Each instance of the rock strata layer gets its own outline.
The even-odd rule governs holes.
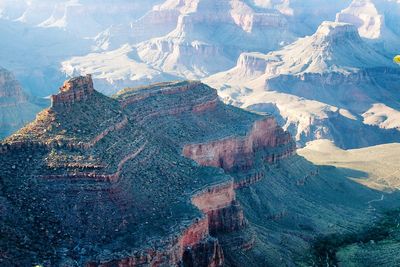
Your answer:
[[[57,95],[52,96],[52,106],[38,115],[36,120],[0,144],[1,157],[0,170],[5,185],[1,192],[0,204],[13,203],[4,218],[17,218],[21,214],[28,214],[15,230],[5,230],[10,235],[24,234],[29,237],[29,246],[33,247],[31,256],[27,256],[16,244],[6,244],[12,247],[12,258],[16,259],[22,255],[27,261],[57,265],[75,261],[84,266],[224,266],[223,248],[219,242],[218,235],[225,233],[234,233],[247,228],[247,222],[242,208],[236,197],[235,189],[255,183],[263,174],[258,174],[248,181],[239,183],[228,174],[234,170],[249,171],[263,164],[270,164],[293,154],[295,147],[288,133],[279,128],[273,118],[260,116],[226,105],[219,101],[215,90],[199,82],[182,82],[157,84],[148,87],[125,89],[111,99],[94,90],[91,75],[66,81]],[[1,219],[2,230],[10,226],[9,221]],[[242,121],[241,127],[232,127],[231,121]],[[20,260],[7,263],[23,265],[27,262]],[[42,231],[47,231],[39,239],[34,237]],[[50,246],[56,248],[55,253],[49,255]],[[30,218],[34,218],[39,224],[32,223]],[[32,228],[33,232],[27,232],[25,227]],[[7,245],[0,242],[1,249]]]

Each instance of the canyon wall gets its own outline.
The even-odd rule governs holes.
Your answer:
[[[210,187],[202,192],[195,195],[192,199],[192,203],[204,213],[205,213],[208,219],[209,234],[214,235],[218,233],[231,232],[244,228],[246,224],[242,209],[239,203],[236,201],[235,188],[233,181],[211,187]]]
[[[186,229],[179,233],[175,233],[166,248],[159,250],[149,248],[136,253],[135,255],[121,259],[108,262],[91,262],[86,267],[136,266],[144,265],[151,266],[160,266],[164,265],[173,266],[206,266],[210,267],[223,266],[224,258],[222,249],[217,239],[210,236],[218,233],[235,231],[245,227],[245,221],[242,210],[239,205],[235,200],[234,184],[232,180],[228,182],[210,186],[195,194],[192,199],[192,203],[200,209],[204,214],[204,216],[189,223]]]
[[[290,135],[278,126],[274,118],[269,117],[255,122],[249,133],[244,137],[232,137],[200,144],[189,144],[184,146],[183,151],[183,155],[194,160],[204,166],[208,166],[219,167],[229,171],[234,168],[243,169],[248,169],[253,166],[256,152],[261,151],[265,152],[263,156],[266,162],[275,162],[281,158],[285,158],[293,154],[295,150],[295,145],[292,140]],[[281,149],[273,150],[280,147]]]
[[[175,234],[175,236],[169,240],[171,242],[163,249],[150,248],[135,252],[134,255],[124,258],[110,261],[100,262],[92,262],[85,265],[88,267],[109,267],[118,266],[123,267],[144,266],[182,266],[184,260],[184,266],[206,266],[211,267],[218,266],[222,266],[223,262],[223,253],[217,239],[211,238],[208,234],[208,221],[206,217],[204,217],[193,222],[183,232]]]
[[[39,112],[46,104],[47,100],[35,98],[27,94],[11,72],[5,69],[0,66],[0,139],[8,136],[22,127],[35,118],[35,114]]]

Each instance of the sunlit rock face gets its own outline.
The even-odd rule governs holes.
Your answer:
[[[395,52],[400,43],[400,39],[397,28],[399,27],[398,20],[393,20],[394,14],[400,12],[400,4],[395,1],[384,1],[362,0],[354,0],[351,4],[336,15],[336,21],[350,23],[356,26],[361,37],[365,38],[374,42],[379,49],[390,54]]]
[[[203,77],[232,66],[234,61],[241,51],[246,50],[267,51],[279,46],[279,42],[292,40],[291,35],[288,31],[287,20],[280,12],[271,10],[255,10],[244,1],[209,1],[203,0],[194,2],[184,2],[179,8],[181,13],[178,18],[176,28],[165,36],[142,42],[138,47],[138,54],[143,61],[166,72],[190,78],[196,78]]]
[[[167,1],[155,6],[142,17],[128,25],[122,26],[114,25],[95,36],[95,53],[70,58],[62,63],[62,71],[69,76],[92,73],[95,83],[102,92],[113,93],[120,87],[143,85],[149,82],[159,82],[180,79],[198,79],[232,67],[240,53],[244,51],[258,51],[267,52],[295,39],[295,35],[290,32],[287,17],[276,9],[261,8],[245,1],[202,1]]]
[[[59,106],[66,106],[74,104],[76,102],[83,101],[89,98],[94,92],[93,83],[91,75],[87,75],[86,77],[80,77],[66,81],[62,87],[59,88],[60,92],[56,95],[52,95],[51,99],[52,101],[52,107]]]
[[[358,147],[368,144],[377,144],[399,140],[398,132],[391,130],[386,131],[374,124],[363,123],[362,115],[376,103],[384,103],[395,110],[399,109],[399,98],[395,92],[399,85],[395,82],[400,74],[400,70],[384,54],[377,50],[370,43],[360,36],[357,27],[351,24],[338,22],[323,22],[312,36],[302,38],[278,51],[267,54],[255,53],[244,53],[239,57],[236,67],[207,78],[205,82],[219,89],[219,95],[228,102],[237,105],[257,111],[271,113],[277,116],[280,123],[295,136],[298,143],[302,145],[311,140],[325,138],[335,141],[341,147]],[[345,128],[354,129],[359,132],[369,132],[359,139]]]
[[[366,0],[362,0],[360,1],[353,1],[351,5],[337,14],[336,19],[337,21],[350,23],[356,26],[361,36],[367,38],[373,39],[377,39],[381,37],[381,31],[384,24],[384,17],[378,11],[372,1]]]

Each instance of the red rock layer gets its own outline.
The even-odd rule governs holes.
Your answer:
[[[247,187],[258,182],[265,176],[263,172],[259,172],[246,178],[237,182],[235,182],[235,189],[240,189],[246,187]]]
[[[193,107],[192,111],[196,113],[200,113],[205,111],[215,109],[217,107],[219,99],[217,98],[210,101],[208,101],[204,103],[199,104]]]
[[[175,239],[169,245],[165,250],[161,250],[148,249],[126,258],[105,262],[92,262],[86,265],[88,267],[110,267],[117,266],[121,267],[146,266],[181,266],[184,260],[184,266],[201,266],[214,267],[223,265],[223,253],[217,239],[213,239],[209,235],[208,221],[207,217],[202,217],[204,218],[195,221]]]
[[[275,162],[281,158],[287,157],[293,154],[295,150],[295,146],[289,133],[283,131],[277,124],[274,118],[269,117],[262,120],[255,122],[250,132],[244,137],[233,137],[201,144],[194,144],[186,145],[183,149],[183,155],[194,160],[204,166],[210,166],[219,167],[229,171],[234,167],[241,169],[250,169],[253,165],[256,151],[267,150],[263,160],[270,162]],[[284,150],[274,152],[273,149],[279,147],[284,147]]]
[[[210,233],[214,235],[218,233],[235,231],[243,228],[246,224],[242,210],[238,202],[236,202],[236,198],[233,181],[212,187],[196,195],[192,199],[192,203],[205,213],[208,219],[208,225]]]
[[[68,80],[64,84],[60,89],[59,94],[51,96],[52,107],[61,106],[67,106],[75,102],[81,101],[87,99],[94,91],[93,83],[91,75],[87,75],[84,77],[79,77]]]
[[[243,213],[239,205],[235,200],[234,184],[232,180],[225,183],[212,186],[196,194],[192,199],[192,203],[204,212],[205,216],[195,221],[182,232],[176,238],[172,240],[168,247],[162,251],[156,251],[152,249],[147,250],[127,258],[103,263],[91,263],[86,266],[92,267],[96,266],[103,267],[119,266],[123,267],[138,266],[142,265],[151,266],[159,266],[163,265],[170,266],[177,266],[181,264],[185,266],[203,266],[214,267],[223,265],[223,253],[217,239],[211,238],[209,233],[213,234],[241,229],[245,224]]]
[[[202,211],[206,213],[213,210],[224,208],[230,205],[236,198],[234,190],[234,186],[233,181],[229,181],[229,182],[210,187],[203,191],[195,195],[192,199],[192,203]]]

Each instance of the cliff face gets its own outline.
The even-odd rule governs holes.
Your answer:
[[[264,162],[275,162],[282,158],[286,158],[293,154],[295,150],[295,146],[289,134],[285,132],[277,124],[274,118],[267,118],[263,120],[255,122],[251,130],[246,137],[238,138],[233,137],[222,140],[214,141],[207,143],[185,145],[182,154],[196,161],[201,165],[219,167],[229,171],[233,169],[252,169],[254,162],[256,153],[262,151]]]
[[[313,35],[301,38],[289,45],[283,47],[279,50],[265,54],[254,52],[241,54],[234,68],[211,76],[205,80],[206,83],[219,89],[219,94],[226,102],[254,111],[271,113],[278,118],[280,125],[294,136],[299,145],[304,145],[309,141],[317,139],[330,139],[343,148],[353,148],[399,141],[400,137],[400,132],[378,128],[379,124],[369,125],[363,122],[361,116],[377,103],[399,110],[398,82],[400,71],[383,53],[361,38],[356,26],[345,23],[324,21]],[[355,136],[354,132],[363,132]],[[346,128],[353,130],[342,130]]]
[[[217,237],[221,235],[241,235],[242,231],[247,231],[248,224],[244,214],[244,211],[236,197],[236,190],[258,184],[264,177],[267,166],[272,166],[286,158],[290,158],[295,152],[295,145],[289,134],[281,129],[272,117],[264,117],[240,111],[232,107],[223,105],[216,97],[212,89],[204,85],[189,86],[185,84],[171,84],[169,89],[165,84],[161,93],[158,86],[142,89],[125,91],[119,96],[126,104],[126,108],[131,111],[132,116],[145,127],[155,132],[162,124],[164,134],[175,141],[182,150],[178,150],[183,156],[193,159],[201,165],[221,168],[234,179],[230,182],[206,188],[192,197],[192,203],[204,213],[208,221],[208,227],[210,235]],[[254,243],[254,238],[245,236],[235,240],[235,246],[250,251]],[[177,99],[186,99],[162,112],[155,110],[150,103],[156,102],[160,106],[167,98],[170,105]],[[241,120],[240,128],[236,122],[236,128],[219,126]],[[139,95],[143,95],[144,92],[152,92],[145,98],[140,99],[144,102],[137,101]],[[201,110],[194,107],[202,106]],[[137,117],[138,113],[145,116]],[[198,99],[198,93],[203,97]],[[172,119],[178,119],[179,123]]]
[[[239,202],[237,204],[233,180],[232,182],[209,188],[193,197],[191,202],[204,213],[205,213],[208,220],[209,231],[211,235],[215,235],[218,233],[227,233],[240,230],[245,227],[246,222],[241,208]]]
[[[63,106],[67,106],[72,104],[76,102],[83,101],[92,95],[94,91],[91,75],[86,75],[88,76],[71,79],[65,82],[63,86],[59,89],[60,91],[58,95],[51,95],[52,107]]]
[[[392,89],[397,88],[396,81],[400,75],[400,70],[388,67],[376,67],[356,70],[349,73],[333,72],[319,73],[304,73],[296,75],[282,75],[269,79],[265,84],[265,88],[295,95],[302,97],[319,101],[330,104],[334,106],[345,108],[359,114],[370,108],[373,103],[386,103],[391,106],[398,107],[398,97]],[[320,92],[320,86],[324,86],[324,92]]]

